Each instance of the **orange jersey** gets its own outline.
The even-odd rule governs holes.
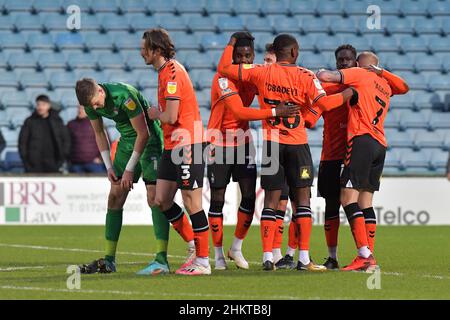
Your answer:
[[[374,73],[361,68],[351,68],[347,69],[338,70],[341,75],[341,83],[355,88],[358,93],[358,104],[349,108],[347,135],[348,140],[360,135],[369,134],[381,144],[386,147],[387,143],[384,133],[384,121],[389,108],[390,98],[392,95],[392,90],[388,83],[388,81]]]
[[[225,49],[218,68],[220,72],[232,78],[252,83],[257,87],[259,104],[261,109],[268,109],[275,108],[281,101],[298,105],[304,109],[314,105],[317,100],[326,94],[321,86],[320,82],[312,71],[293,64],[286,64],[281,61],[267,66],[249,64],[235,65],[231,65],[233,47],[229,45]],[[282,144],[307,144],[307,137],[304,118],[300,115],[288,118],[273,118],[263,121],[264,139],[278,142]]]
[[[234,95],[239,95],[240,98],[244,107],[249,107],[257,93],[256,87],[250,84],[232,80],[221,76],[216,72],[212,83],[211,94],[211,112],[208,124],[208,130],[216,129],[221,131],[222,135],[221,139],[217,139],[214,135],[208,136],[208,141],[221,146],[235,146],[248,142],[251,136],[242,134],[249,129],[249,122],[245,120],[239,120],[226,105],[225,99]]]
[[[346,151],[347,133],[348,109],[347,104],[342,105],[342,106],[332,110],[323,112],[322,115],[324,120],[323,137],[323,143],[321,157],[321,161],[341,160],[345,158]],[[329,83],[322,83],[324,89],[328,95],[341,92],[347,88],[347,86]]]
[[[168,100],[180,100],[177,120],[174,125],[166,124],[162,124],[164,136],[164,148],[169,151],[176,146],[180,146],[203,142],[203,127],[198,105],[193,86],[186,70],[178,61],[171,59],[166,62],[159,70],[158,81],[158,100],[160,111],[165,112]]]

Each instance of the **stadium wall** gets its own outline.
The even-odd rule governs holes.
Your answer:
[[[110,188],[103,177],[3,177],[0,183],[0,225],[103,225],[106,211],[106,200]],[[379,225],[450,225],[450,183],[444,178],[399,178],[390,177],[382,179],[381,192],[375,194],[374,203]],[[152,223],[150,211],[146,202],[146,190],[143,183],[139,183],[132,191],[125,207],[124,224],[133,225],[144,225]],[[227,188],[224,223],[228,225],[236,224],[236,212],[239,205],[240,196],[237,184],[233,183]],[[324,200],[315,196],[317,192],[313,186],[311,205],[314,215],[314,224],[323,224]],[[264,192],[258,187],[256,210],[254,223],[259,225],[259,215],[262,209]],[[203,206],[207,211],[209,207],[209,184],[205,178]],[[341,223],[346,224],[345,214],[341,211]],[[286,214],[286,223],[290,220],[291,210]],[[181,204],[181,196],[178,192],[176,201]]]

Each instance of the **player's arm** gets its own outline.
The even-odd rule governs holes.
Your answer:
[[[238,94],[232,94],[224,99],[224,101],[226,108],[229,108],[235,117],[240,120],[249,121],[262,120],[278,116],[285,117],[291,117],[296,115],[299,111],[299,107],[295,105],[289,105],[281,104],[275,108],[269,109],[256,109],[244,107],[241,99]]]
[[[338,83],[342,83],[343,77],[342,79],[342,74],[339,70],[335,70],[335,71],[321,69],[321,70],[318,71],[316,75],[318,79],[322,82],[329,82]]]
[[[329,111],[336,108],[341,106],[349,100],[350,100],[354,97],[357,97],[358,95],[357,91],[353,88],[348,88],[343,91],[343,92],[327,96],[323,96],[316,100],[315,105],[320,108],[323,112],[325,111]]]
[[[107,170],[108,177],[109,181],[113,184],[120,184],[119,180],[115,174],[112,166],[112,162],[110,156],[109,144],[107,136],[104,128],[102,118],[98,118],[96,119],[91,119],[90,122],[94,132],[95,136],[96,143],[99,150],[104,164]]]
[[[305,127],[309,129],[313,128],[316,124],[317,122],[320,118],[322,114],[322,110],[316,105],[314,106],[309,107],[302,109],[302,111],[301,112],[305,122]]]
[[[178,120],[178,115],[180,100],[166,99],[166,110],[163,112],[159,111],[159,109],[155,107],[150,107],[148,110],[148,114],[151,120],[160,120],[162,124],[163,123],[165,124],[174,125]]]
[[[369,67],[363,68],[371,72],[373,72],[387,80],[390,87],[391,87],[393,96],[394,95],[398,95],[405,94],[409,91],[409,87],[405,81],[405,80],[398,76],[384,69],[374,65],[370,65]]]

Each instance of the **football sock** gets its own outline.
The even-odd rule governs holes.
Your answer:
[[[223,216],[222,209],[223,211],[224,202],[216,201],[211,201],[210,210],[209,208],[208,218],[209,224],[211,228],[211,234],[214,247],[222,247],[223,237]]]
[[[273,249],[277,249],[281,248],[283,238],[284,222],[285,211],[277,210],[276,213],[275,232],[274,236]]]
[[[326,242],[328,247],[329,255],[331,258],[336,259],[336,253],[338,238],[338,232],[340,223],[339,216],[335,217],[333,217],[328,219],[326,218],[324,226]]]
[[[243,240],[236,237],[235,237],[232,244],[231,249],[233,251],[242,251],[242,246]]]
[[[299,252],[299,258],[298,260],[304,265],[308,265],[310,263],[310,259],[309,250],[304,250],[300,249]]]
[[[196,256],[200,258],[208,258],[209,254],[209,241],[208,230],[209,232],[208,220],[203,210],[202,210],[190,216],[192,223],[192,227],[194,234],[194,238],[196,250]]]
[[[123,213],[123,209],[112,209],[108,208],[107,211],[105,227],[105,231],[106,247],[105,258],[107,261],[114,262],[116,253],[117,245],[119,238],[122,226]]]
[[[306,206],[298,206],[296,211],[296,222],[299,229],[299,237],[298,246],[300,250],[309,250],[310,237],[312,228],[312,215],[310,207]]]
[[[298,245],[298,228],[295,221],[295,217],[294,214],[289,225],[288,240],[288,247],[292,249],[293,249],[294,253]]]
[[[160,263],[165,264],[167,263],[167,252],[169,236],[170,229],[170,225],[166,217],[157,206],[151,208],[152,213],[153,227],[154,233],[156,238],[157,248],[155,260]]]
[[[363,209],[362,211],[364,215],[366,232],[369,247],[372,253],[374,252],[375,237],[376,229],[376,216],[373,207],[368,207],[370,208]]]
[[[357,203],[352,203],[343,208],[346,214],[346,215],[350,225],[353,237],[355,241],[356,246],[358,250],[358,254],[366,259],[370,255],[370,251],[368,248],[367,238],[364,217],[362,212],[359,207]]]
[[[289,246],[288,247],[286,253],[288,255],[292,257],[294,256],[296,249],[297,248],[293,248]]]
[[[171,223],[174,228],[186,242],[194,240],[194,235],[191,224],[190,224],[188,219],[181,208],[174,202],[171,208],[163,212],[167,218],[167,220]]]
[[[247,198],[243,197],[240,204],[237,215],[237,223],[235,231],[235,237],[240,239],[244,239],[247,234],[252,222],[253,218],[255,202],[255,198]]]
[[[262,242],[263,246],[263,250],[264,254],[269,253],[272,257],[272,262],[273,260],[272,249],[274,236],[275,232],[275,222],[276,224],[275,210],[268,208],[264,208],[261,215],[260,228]]]
[[[263,255],[263,262],[268,261],[274,262],[272,261],[274,261],[273,257],[273,253],[271,252],[264,252]]]
[[[215,259],[222,258],[224,258],[223,247],[214,247],[215,255]]]

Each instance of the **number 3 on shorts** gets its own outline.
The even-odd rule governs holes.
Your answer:
[[[189,170],[190,166],[188,165],[181,165],[182,173],[182,177],[180,177],[184,180],[188,180],[189,179],[191,174],[190,174]]]

